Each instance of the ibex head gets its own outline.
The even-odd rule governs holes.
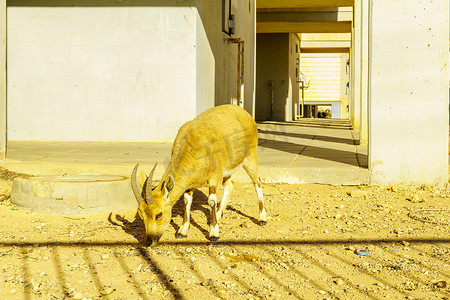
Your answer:
[[[139,190],[136,178],[137,168],[138,170],[138,163],[134,168],[131,177],[131,183],[133,192],[139,204],[138,211],[139,215],[143,220],[145,225],[147,241],[147,244],[153,247],[157,245],[160,239],[170,222],[171,218],[171,212],[172,208],[169,202],[169,196],[174,187],[174,179],[170,174],[165,181],[161,181],[152,191],[152,179],[156,164],[155,165],[147,178],[143,186],[143,190],[142,194]]]

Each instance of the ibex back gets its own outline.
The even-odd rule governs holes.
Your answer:
[[[233,183],[230,179],[232,173],[242,165],[254,184],[259,202],[259,225],[266,225],[266,213],[263,198],[262,187],[258,174],[257,145],[258,141],[256,124],[252,117],[243,109],[235,105],[222,105],[207,110],[180,128],[173,144],[170,162],[158,185],[152,190],[152,177],[156,164],[147,179],[143,193],[139,192],[136,176],[138,165],[134,168],[131,178],[132,189],[139,204],[138,212],[145,224],[147,242],[152,246],[156,246],[170,222],[173,204],[184,194],[185,209],[183,223],[176,234],[177,238],[186,237],[190,222],[190,210],[193,199],[194,188],[209,185],[209,193],[208,202],[211,208],[211,220],[209,236],[211,241],[217,241],[219,237],[219,221],[227,204],[228,197],[233,187]],[[219,204],[217,198],[217,191],[222,183],[224,187],[223,198]]]

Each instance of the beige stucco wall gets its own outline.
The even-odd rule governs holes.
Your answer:
[[[44,1],[12,1],[7,10],[8,18],[8,112],[8,140],[72,140],[101,141],[171,141],[181,125],[206,109],[218,104],[231,103],[236,90],[223,82],[235,82],[237,58],[235,47],[226,41],[230,36],[222,32],[222,1],[153,1],[147,6],[138,1],[119,2],[115,1],[103,1],[101,5],[92,4],[72,7],[63,1],[59,7],[46,6]],[[255,0],[233,1],[233,11],[236,15],[236,34],[232,36],[246,41],[245,107],[251,112],[254,108],[254,71],[252,65],[255,33],[254,26],[248,26],[255,18]]]
[[[309,102],[323,101],[332,102],[336,102],[340,101],[341,95],[341,60],[342,54],[338,53],[303,53],[300,60],[301,70],[303,74],[307,76],[310,81],[310,86],[305,91],[305,105]]]

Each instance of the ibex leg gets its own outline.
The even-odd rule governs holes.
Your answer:
[[[226,177],[225,179],[224,177],[223,184],[224,190],[222,199],[220,203],[219,208],[217,212],[217,220],[219,221],[223,215],[223,212],[226,208],[229,198],[229,197],[234,186],[234,185],[230,178],[232,177]]]
[[[191,206],[193,199],[193,195],[194,189],[190,189],[184,193],[184,199],[185,207],[183,220],[183,224],[182,224],[177,232],[176,237],[179,238],[183,238],[187,237],[187,232],[189,228],[190,224],[190,212]]]
[[[259,224],[262,226],[267,224],[266,212],[264,202],[261,182],[258,176],[258,162],[257,158],[256,149],[253,150],[245,160],[243,166],[249,176],[254,184],[258,199],[259,203]]]
[[[219,227],[217,217],[217,186],[213,185],[209,187],[209,195],[208,202],[211,208],[211,218],[210,231],[209,236],[211,241],[216,241],[220,238],[219,231]]]

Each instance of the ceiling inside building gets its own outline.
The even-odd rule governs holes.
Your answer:
[[[261,0],[257,0],[257,33],[285,33],[289,32],[304,33],[346,33],[351,32],[353,16],[353,0]]]

